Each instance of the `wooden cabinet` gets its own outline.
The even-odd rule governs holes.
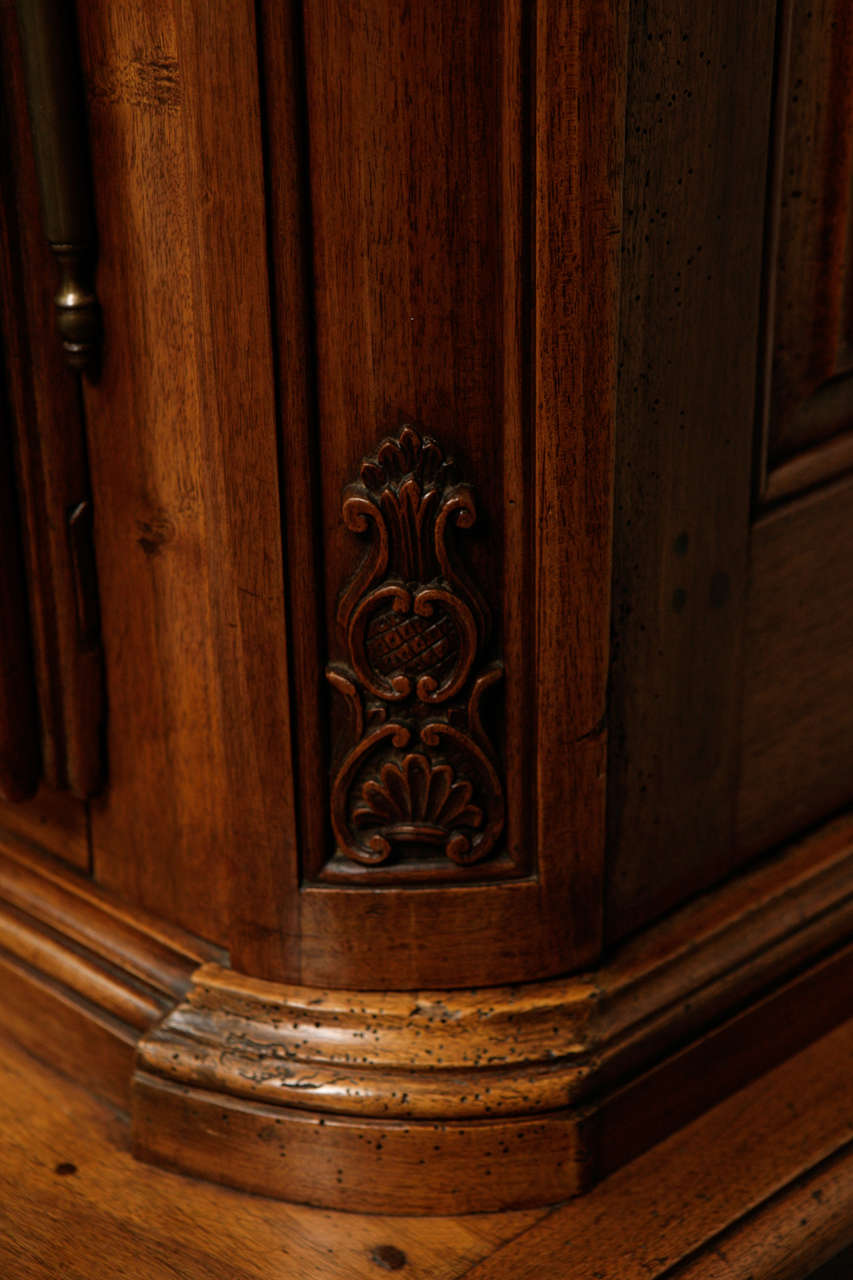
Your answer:
[[[853,583],[850,568],[852,19],[841,0],[734,3],[690,7],[681,0],[517,0],[459,5],[378,0],[87,1],[76,13],[97,234],[101,356],[82,377],[66,370],[50,312],[54,270],[40,224],[15,8],[4,0],[3,334],[6,365],[0,583],[0,959],[7,1023],[26,1044],[131,1110],[137,1155],[257,1192],[349,1210],[443,1214],[545,1204],[579,1194],[853,1015],[850,884],[853,853]]]

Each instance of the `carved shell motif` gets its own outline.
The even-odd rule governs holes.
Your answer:
[[[399,765],[395,759],[382,764],[378,779],[368,778],[361,790],[361,801],[354,810],[353,819],[357,826],[382,824],[386,838],[400,838],[410,841],[443,844],[449,830],[457,826],[482,827],[483,811],[472,802],[473,788],[470,782],[456,780],[452,767],[447,764],[432,765],[426,755],[419,753],[408,754]]]

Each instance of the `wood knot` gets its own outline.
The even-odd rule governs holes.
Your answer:
[[[174,525],[165,512],[161,511],[153,514],[149,520],[136,520],[136,527],[138,532],[137,543],[142,549],[146,556],[153,556],[159,554],[164,545],[174,538],[175,532]]]
[[[401,1269],[407,1264],[407,1257],[403,1251],[392,1245],[381,1245],[374,1248],[370,1256],[371,1262],[385,1270],[394,1271]]]

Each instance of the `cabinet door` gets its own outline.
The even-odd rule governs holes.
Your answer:
[[[853,160],[853,11],[836,0],[813,5],[791,0],[783,9],[768,244],[755,509],[750,551],[750,591],[745,648],[742,757],[736,828],[737,844],[749,854],[807,828],[848,804],[853,796],[853,484]]]
[[[3,368],[2,443],[4,618],[3,679],[9,687],[7,745],[16,759],[16,781],[0,804],[0,827],[26,837],[80,867],[88,867],[86,799],[102,785],[104,776],[102,749],[103,707],[96,586],[91,543],[92,511],[78,377],[66,367],[54,325],[54,295],[58,282],[56,266],[45,239],[39,202],[17,24],[13,3],[0,4],[0,132],[0,328]]]
[[[831,0],[781,5],[759,4],[745,29],[734,5],[716,6],[713,21],[695,13],[681,31],[674,5],[661,0],[649,8],[649,45],[634,62],[629,89],[629,142],[617,490],[613,676],[611,688],[610,831],[607,920],[610,937],[621,936],[763,852],[828,818],[853,799],[853,482],[853,348],[853,216],[853,23],[848,5]]]
[[[293,906],[304,980],[386,986],[490,983],[556,972],[594,961],[600,943],[612,434],[625,30],[622,4],[492,3],[409,5],[377,0],[328,0],[303,6],[261,5],[268,128],[275,308],[283,421],[283,501],[287,542],[300,818],[301,888]],[[307,298],[307,323],[295,343],[294,299]]]

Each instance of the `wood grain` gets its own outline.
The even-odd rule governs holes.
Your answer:
[[[0,804],[0,831],[13,838],[21,849],[31,847],[38,851],[46,852],[84,871],[88,871],[90,861],[88,819],[86,807],[79,799],[66,792],[55,790],[44,783],[30,801]]]
[[[191,1092],[139,1071],[133,1081],[134,1153],[140,1158],[260,1194],[347,1211],[399,1214],[445,1215],[457,1212],[490,1212],[538,1206],[574,1195],[586,1184],[584,1134],[571,1114],[564,1112],[547,1120],[531,1117],[514,1121],[482,1119],[476,1132],[463,1123],[437,1121],[428,1125],[411,1125],[392,1120],[367,1122],[232,1098],[224,1113],[222,1095],[195,1089]],[[505,1156],[510,1149],[520,1154],[514,1159]]]
[[[767,0],[752,5],[747,25],[737,0],[688,11],[679,0],[632,4],[628,108],[616,480],[613,625],[614,651],[611,675],[606,934],[613,941],[731,872],[739,860],[732,841],[743,626],[747,571],[756,368],[776,5]]]
[[[765,515],[754,526],[750,555],[750,588],[745,647],[742,739],[736,837],[740,849],[752,854],[805,829],[848,804],[853,794],[853,642],[849,621],[853,607],[853,575],[849,558],[850,521],[853,481],[849,477]]]
[[[581,1199],[559,1209],[469,1272],[466,1280],[520,1280],[547,1275],[566,1280],[635,1280],[673,1275],[673,1267],[699,1252],[706,1276],[726,1274],[713,1252],[723,1234],[743,1218],[749,1243],[754,1239],[749,1215],[768,1203],[772,1215],[774,1197],[792,1189],[795,1204],[799,1180],[814,1177],[811,1218],[824,1228],[811,1237],[807,1222],[788,1220],[789,1246],[796,1241],[801,1265],[808,1268],[809,1255],[818,1263],[849,1242],[853,1191],[853,1100],[848,1086],[853,1050],[853,1024],[847,1023],[610,1178]],[[731,1249],[733,1274],[740,1280],[766,1280],[762,1269],[748,1270],[755,1257],[737,1260],[737,1236]],[[764,1264],[772,1263],[772,1237],[765,1239]],[[837,1166],[821,1164],[838,1156]]]
[[[4,369],[0,365],[0,798],[9,802],[29,798],[37,788],[41,769],[38,712],[32,660],[25,574],[22,553],[18,503],[14,479],[13,440]]]
[[[849,1243],[853,1198],[853,1160],[842,1142],[851,1129],[846,1082],[853,1045],[849,1024],[698,1121],[582,1199],[543,1216],[543,1210],[467,1218],[417,1220],[338,1214],[263,1200],[132,1162],[125,1124],[114,1112],[4,1043],[0,1057],[0,1110],[5,1138],[0,1170],[0,1259],[11,1280],[99,1280],[104,1271],[149,1280],[181,1275],[182,1280],[249,1280],[253,1277],[364,1280],[381,1275],[384,1261],[402,1252],[406,1274],[421,1280],[479,1280],[487,1276],[586,1277],[598,1270],[604,1280],[654,1280],[665,1275],[691,1280],[800,1280]]]
[[[624,119],[628,66],[629,5],[546,0],[537,6],[536,220],[534,377],[535,537],[535,602],[537,846],[544,892],[555,903],[562,930],[570,930],[571,952],[564,957],[575,968],[597,961],[603,940],[607,688],[610,658],[609,633],[618,310],[623,203]]]
[[[127,1106],[135,1045],[141,1033],[163,1017],[188,986],[189,977],[200,961],[224,957],[214,949],[136,912],[131,912],[79,878],[74,878],[6,841],[0,848],[0,969],[2,973],[2,1026],[32,1051],[120,1105]]]
[[[848,1149],[787,1189],[756,1212],[724,1233],[696,1260],[676,1269],[672,1274],[673,1280],[848,1280],[853,1266],[853,1251],[848,1249],[824,1266],[820,1266],[851,1234],[851,1211],[853,1207],[853,1192],[850,1181],[850,1153]]]
[[[769,257],[766,389],[763,400],[763,483],[779,490],[773,471],[853,427],[853,206],[851,200],[853,153],[853,17],[843,0],[787,0],[782,11],[784,38],[780,44]],[[827,462],[841,458],[837,450],[823,455]]]
[[[81,51],[86,74],[101,251],[98,288],[104,311],[105,340],[102,378],[85,390],[92,474],[98,501],[97,541],[110,702],[109,731],[110,788],[93,813],[94,868],[97,879],[174,922],[230,947],[236,964],[264,975],[281,973],[280,930],[292,829],[287,780],[290,774],[286,649],[267,280],[264,199],[253,5],[245,3],[195,7],[163,0],[145,7],[128,1],[81,7]]]
[[[43,231],[26,105],[14,3],[4,0],[0,8],[0,60],[7,134],[3,151],[4,176],[0,236],[0,317],[9,364],[10,407],[25,534],[24,549],[39,713],[42,765],[45,780],[52,788],[69,788],[81,798],[92,794],[103,782],[102,744],[103,686],[100,651],[96,636],[84,643],[79,632],[67,519],[69,512],[91,495],[77,377],[66,368],[54,325],[54,296],[58,274]]]
[[[262,982],[210,963],[198,969],[184,998],[139,1041],[133,1090],[136,1142],[142,1156],[251,1190],[338,1207],[394,1212],[508,1208],[572,1195],[625,1163],[850,1016],[853,1011],[853,947],[846,945],[853,923],[851,823],[843,820],[774,861],[691,904],[618,950],[605,967],[582,977],[464,991],[375,992],[331,991]]]
[[[105,1275],[147,1280],[292,1280],[324,1277],[330,1280],[380,1280],[392,1264],[404,1259],[402,1274],[415,1280],[453,1280],[497,1246],[540,1218],[542,1211],[428,1221],[328,1213],[244,1195],[136,1163],[130,1156],[126,1122],[80,1089],[61,1080],[4,1041],[0,1055],[0,1118],[5,1136],[0,1171],[0,1263],[7,1280],[98,1280]]]
[[[466,985],[550,974],[594,959],[599,944],[603,826],[603,718],[608,645],[610,506],[625,28],[623,5],[539,6],[535,24],[524,5],[399,8],[365,1],[305,7],[303,24],[290,6],[262,5],[262,21],[282,438],[284,517],[293,582],[292,623],[304,884],[289,930],[288,973],[301,983],[397,987]],[[537,871],[537,880],[485,885],[412,892],[384,883],[383,889],[314,887],[310,877],[332,852],[326,819],[329,748],[341,728],[321,689],[322,656],[346,657],[333,612],[360,550],[340,518],[341,493],[363,457],[408,419],[439,439],[477,489],[480,534],[470,537],[472,570],[495,616],[494,651],[506,665],[504,705],[491,719],[507,778],[506,840],[514,867]],[[535,703],[541,757],[537,765],[526,746]],[[292,313],[308,291],[310,324]],[[534,273],[548,276],[550,289],[533,295]],[[291,247],[302,228],[303,258]],[[519,591],[536,603],[519,609]]]

